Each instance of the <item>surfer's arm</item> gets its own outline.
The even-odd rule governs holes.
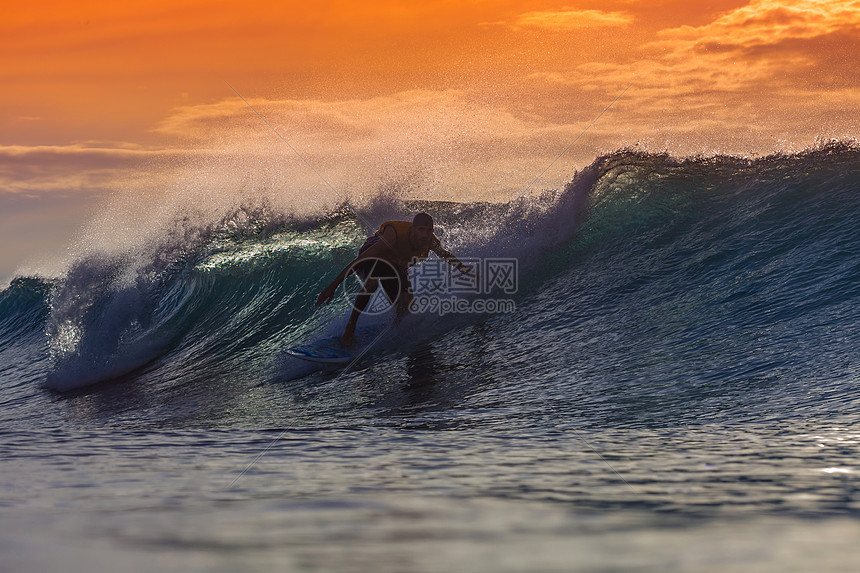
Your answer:
[[[380,239],[360,254],[348,264],[344,268],[337,276],[332,283],[321,292],[316,303],[317,306],[330,302],[333,298],[337,287],[342,283],[357,264],[364,260],[372,258],[386,258],[396,241],[396,232],[393,227],[385,227],[384,232]]]
[[[470,266],[464,264],[453,254],[442,246],[440,241],[434,235],[434,238],[430,248],[441,259],[462,273],[467,275],[471,275],[475,276],[475,270]]]

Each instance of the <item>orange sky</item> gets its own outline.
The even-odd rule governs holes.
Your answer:
[[[653,39],[659,29],[684,23],[701,24],[718,11],[737,6],[739,2],[713,2],[711,8],[691,10],[686,2],[664,2],[661,10],[625,2],[577,7],[543,2],[342,2],[249,4],[234,2],[49,2],[27,9],[22,2],[5,8],[0,28],[0,56],[3,84],[3,144],[51,144],[93,139],[138,139],[176,105],[211,102],[228,96],[221,79],[228,79],[251,94],[274,98],[309,98],[338,99],[363,98],[411,89],[487,88],[537,72],[559,70],[590,61],[628,62],[640,44]],[[564,18],[564,13],[583,15]]]
[[[630,89],[547,174],[537,187],[556,187],[599,153],[636,143],[677,153],[763,153],[807,147],[818,137],[856,137],[860,115],[860,0],[709,0],[693,4],[687,0],[581,2],[461,0],[356,2],[341,0],[313,3],[172,0],[168,2],[45,2],[4,6],[0,32],[0,205],[12,196],[37,198],[49,206],[51,198],[112,192],[123,181],[151,180],[151,170],[182,164],[181,176],[195,178],[193,165],[219,158],[222,174],[244,169],[241,181],[294,187],[297,200],[320,193],[321,184],[223,82],[230,81],[343,195],[363,195],[383,184],[403,182],[413,194],[453,199],[515,196],[544,168],[629,84]]]

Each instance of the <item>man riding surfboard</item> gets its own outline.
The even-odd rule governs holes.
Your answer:
[[[413,296],[407,270],[411,266],[425,260],[431,251],[460,272],[471,274],[472,270],[443,247],[433,231],[433,219],[429,214],[422,212],[414,216],[413,221],[385,221],[372,237],[368,238],[358,252],[358,256],[343,269],[330,285],[320,293],[316,305],[326,304],[332,300],[337,288],[351,272],[355,272],[363,284],[362,290],[356,297],[351,314],[340,342],[346,347],[352,344],[358,318],[365,308],[374,292],[381,284],[391,304],[395,306],[398,320],[408,313]]]

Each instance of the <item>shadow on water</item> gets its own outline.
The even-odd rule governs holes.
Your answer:
[[[385,425],[390,424],[402,428],[436,430],[459,429],[474,426],[477,422],[472,411],[475,405],[474,397],[484,388],[494,385],[494,380],[481,368],[491,353],[488,345],[492,341],[485,326],[473,324],[460,329],[451,330],[441,337],[414,347],[404,356],[381,367],[388,370],[390,382],[386,387],[380,388],[373,401],[373,407],[377,421]]]

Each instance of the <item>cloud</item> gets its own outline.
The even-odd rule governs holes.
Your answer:
[[[158,160],[170,160],[175,161],[187,156],[182,150],[151,148],[125,143],[117,143],[112,146],[101,144],[80,144],[61,146],[30,146],[14,145],[0,146],[0,195],[9,194],[28,196],[91,194],[101,194],[112,190],[120,178],[129,176],[148,163]]]
[[[555,124],[544,119],[515,115],[504,106],[478,102],[470,92],[461,90],[414,90],[381,97],[336,101],[250,99],[249,104],[306,160],[338,189],[354,191],[373,189],[388,180],[408,180],[426,191],[446,189],[450,196],[482,189],[511,187],[511,171],[522,170],[519,181],[526,180],[551,155],[572,139],[572,133],[579,125]],[[156,128],[160,133],[196,138],[201,145],[223,149],[230,153],[269,158],[268,162],[277,161],[280,170],[294,174],[308,185],[320,187],[318,178],[307,178],[308,168],[249,107],[240,101],[228,100],[219,103],[178,108]],[[503,173],[489,167],[508,161],[511,167]]]
[[[694,27],[684,26],[659,32],[659,40],[651,44],[650,47],[671,51],[675,56],[682,56],[690,52],[741,50],[752,50],[760,46],[773,45],[792,40],[807,40],[841,32],[856,33],[860,25],[860,0],[755,0],[748,5],[725,14],[705,26]]]
[[[559,32],[595,27],[620,26],[630,25],[633,21],[633,17],[627,13],[619,12],[606,12],[598,10],[587,10],[563,9],[561,10],[539,11],[526,12],[518,16],[511,25],[514,29],[529,28],[536,28]]]
[[[860,1],[787,1],[759,0],[725,13],[701,27],[683,26],[659,31],[657,40],[641,48],[643,57],[630,63],[596,62],[530,75],[536,92],[541,89],[543,101],[570,99],[564,94],[577,93],[583,99],[601,98],[608,104],[631,81],[633,86],[616,107],[626,122],[618,126],[629,134],[640,133],[642,141],[651,141],[682,154],[708,149],[730,153],[761,153],[802,148],[812,143],[817,136],[849,138],[857,134],[852,128],[860,123],[860,87],[857,83],[858,72],[855,54],[860,48]]]
[[[0,145],[0,161],[6,163],[19,161],[24,162],[35,160],[68,161],[90,163],[96,163],[113,162],[119,160],[131,160],[162,155],[166,152],[158,148],[149,148],[131,143],[117,142],[110,146],[104,146],[97,143],[87,144],[26,146],[22,145]]]
[[[505,103],[476,99],[476,93],[464,90],[414,90],[378,97],[342,100],[247,99],[259,116],[237,97],[210,104],[179,106],[153,129],[171,144],[158,148],[115,143],[60,146],[0,146],[0,192],[32,196],[107,193],[132,187],[164,189],[173,194],[186,194],[200,204],[243,193],[271,196],[271,201],[289,211],[302,202],[322,207],[373,195],[381,188],[397,188],[406,196],[462,200],[479,196],[518,194],[585,127],[585,121],[555,123],[544,118],[511,111]],[[567,178],[574,170],[567,164]]]
[[[239,194],[258,195],[288,211],[301,212],[301,202],[317,209],[374,195],[380,188],[397,188],[405,196],[458,200],[519,193],[585,127],[585,121],[556,123],[541,117],[515,113],[505,103],[479,100],[474,92],[463,90],[414,90],[377,97],[342,100],[247,99],[259,116],[237,97],[210,104],[179,106],[153,129],[165,139],[162,148],[112,142],[100,142],[62,146],[0,146],[0,196],[38,197],[111,194],[117,191],[160,192],[187,196],[192,204],[227,202]],[[579,165],[591,160],[591,155],[580,159]],[[567,179],[574,169],[567,163]]]
[[[727,92],[751,89],[761,90],[765,81],[769,90],[796,81],[798,74],[813,77],[821,68],[811,69],[818,64],[825,64],[825,68],[842,65],[845,72],[856,78],[856,60],[850,56],[856,47],[860,47],[860,0],[827,1],[815,0],[755,0],[748,5],[726,13],[706,25],[697,27],[685,26],[658,31],[658,39],[641,47],[645,57],[629,64],[595,62],[579,65],[569,70],[533,74],[544,81],[582,86],[586,89],[613,89],[632,80],[643,89],[665,88],[680,97],[696,94],[708,89]],[[833,57],[840,49],[846,53]]]

